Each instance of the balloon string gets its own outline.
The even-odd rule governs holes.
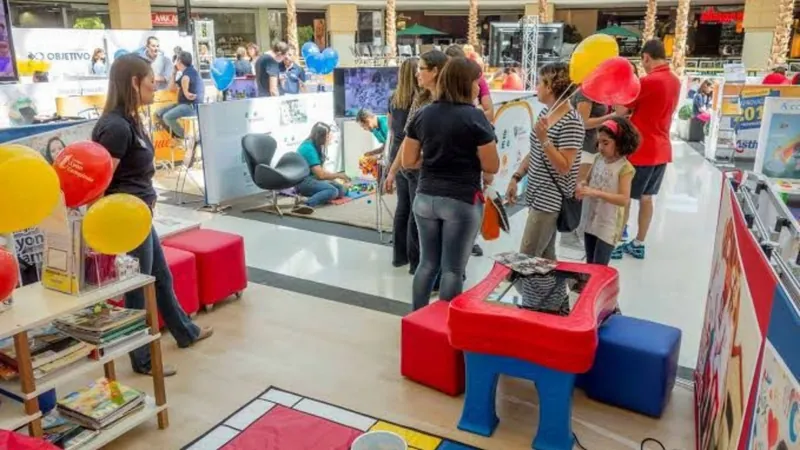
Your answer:
[[[569,101],[577,92],[577,89],[575,90],[569,95],[565,99],[564,97],[570,90],[574,85],[572,82],[565,91],[561,95],[550,109],[544,118],[549,118],[552,113],[565,103]]]

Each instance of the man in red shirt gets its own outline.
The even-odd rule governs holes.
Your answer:
[[[790,84],[790,81],[786,75],[786,70],[787,70],[785,66],[778,66],[773,68],[773,72],[767,75],[762,81],[762,85],[779,85]]]
[[[647,75],[640,79],[641,87],[640,93],[636,100],[622,109],[632,112],[631,120],[641,135],[641,144],[637,151],[628,158],[636,170],[631,188],[631,198],[639,201],[638,231],[636,239],[617,247],[612,255],[616,259],[620,259],[625,252],[638,259],[642,259],[646,256],[644,242],[653,217],[653,196],[658,194],[665,172],[667,164],[672,161],[672,151],[670,139],[670,128],[674,112],[679,102],[681,84],[679,78],[671,71],[663,43],[659,40],[653,39],[645,43],[642,48],[642,65]],[[626,225],[630,209],[626,207],[625,221]]]

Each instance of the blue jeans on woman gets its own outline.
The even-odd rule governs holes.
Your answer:
[[[301,196],[308,197],[306,204],[310,207],[314,207],[328,203],[335,199],[344,197],[345,193],[345,189],[343,185],[330,181],[317,179],[313,176],[307,176],[300,184],[295,187]]]
[[[155,229],[151,229],[150,234],[141,245],[128,254],[139,259],[140,270],[141,274],[152,275],[155,279],[155,289],[157,306],[166,326],[181,348],[189,347],[199,336],[200,330],[185,313],[177,300],[173,287],[173,279]],[[131,352],[130,357],[134,372],[147,374],[151,370],[150,349],[148,344]],[[125,294],[125,307],[132,309],[145,309],[144,289],[138,289]]]
[[[191,117],[196,115],[195,105],[191,104],[177,103],[160,109],[156,112],[156,116],[161,119],[170,131],[179,138],[184,138],[185,132],[179,121],[179,119],[186,117]]]
[[[466,266],[471,254],[473,244],[481,225],[483,206],[480,202],[472,204],[446,197],[433,196],[417,193],[414,202],[414,212],[418,228],[421,252],[420,263],[415,273],[413,283],[413,309],[417,310],[428,305],[437,275],[441,275],[440,292],[440,300],[451,300],[462,292]]]

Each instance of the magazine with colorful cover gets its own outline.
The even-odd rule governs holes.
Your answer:
[[[110,382],[104,378],[100,378],[91,384],[60,399],[58,405],[60,409],[77,413],[88,418],[98,421],[102,421],[127,405],[138,400],[140,401],[145,397],[142,392],[116,382]],[[118,389],[114,389],[112,384],[118,385]]]

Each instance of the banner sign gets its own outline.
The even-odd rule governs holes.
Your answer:
[[[339,131],[334,122],[333,93],[313,93],[296,96],[266,97],[199,105],[200,136],[203,144],[204,172],[207,205],[215,205],[262,192],[253,182],[243,159],[241,141],[247,133],[268,133],[276,139],[278,146],[272,162],[277,163],[284,154],[294,151],[309,136],[312,126],[317,122],[323,122],[331,126],[334,133],[334,141],[330,143],[326,166],[333,170],[339,166]]]
[[[695,392],[696,446],[697,450],[798,449],[797,435],[800,430],[800,422],[788,420],[798,400],[797,380],[800,370],[800,357],[796,344],[800,339],[800,313],[785,293],[769,262],[747,226],[743,212],[727,180],[723,187],[704,322],[695,374]],[[774,445],[784,438],[784,447]]]
[[[800,179],[800,99],[778,98],[767,98],[765,104],[758,142],[754,171],[773,178]]]
[[[492,186],[499,194],[504,195],[513,174],[530,151],[530,136],[535,121],[541,111],[544,107],[531,92],[519,91],[490,91],[494,107],[494,124],[497,141],[497,148],[500,159],[500,168],[494,179]]]
[[[785,98],[800,97],[800,86],[775,86],[726,84],[724,90],[725,97],[723,100],[722,115],[732,117],[733,127],[736,133],[736,149],[738,157],[755,158],[758,145],[759,132],[763,116],[765,99],[769,97],[781,97]]]

